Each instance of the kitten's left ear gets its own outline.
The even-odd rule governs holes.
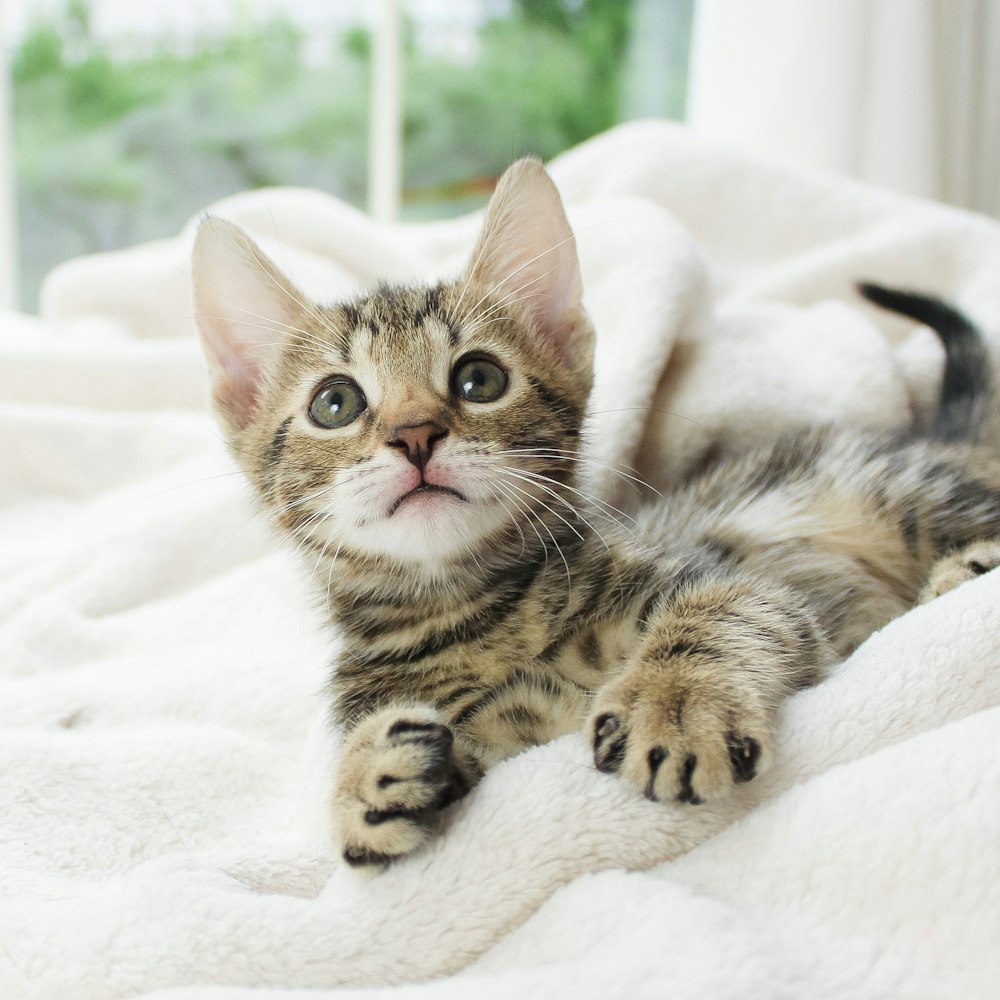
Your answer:
[[[235,430],[243,430],[256,416],[271,364],[303,308],[303,297],[243,229],[225,220],[209,217],[201,223],[194,246],[192,268],[196,320],[212,378],[213,401],[226,422]]]
[[[553,348],[559,360],[573,371],[589,373],[593,357],[593,331],[582,305],[582,285],[574,235],[568,223],[559,193],[539,160],[526,157],[514,163],[504,173],[489,204],[483,229],[474,251],[468,274],[479,285],[496,290],[501,298],[521,302],[531,316],[540,335]]]

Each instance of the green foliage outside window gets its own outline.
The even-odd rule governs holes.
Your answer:
[[[174,234],[187,218],[212,201],[248,188],[288,183],[321,188],[359,205],[364,203],[367,158],[371,39],[360,25],[343,33],[319,54],[296,24],[281,16],[258,22],[239,14],[227,36],[145,40],[142,49],[120,50],[94,37],[85,0],[70,0],[59,18],[32,26],[14,56],[13,79],[16,161],[24,282],[22,306],[33,307],[41,274],[62,258]],[[546,158],[611,126],[620,118],[620,82],[629,39],[632,0],[521,0],[483,23],[477,36],[478,54],[470,62],[419,47],[408,29],[404,54],[404,215],[413,217],[457,212],[478,204],[499,172],[515,157],[529,151]],[[684,60],[678,60],[672,110],[678,116],[683,102]],[[686,47],[684,15],[679,19],[677,45]],[[691,0],[679,0],[678,7],[689,18]]]

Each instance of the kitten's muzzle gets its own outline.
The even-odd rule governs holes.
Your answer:
[[[426,422],[414,425],[400,425],[391,432],[390,439],[386,442],[388,446],[403,451],[408,461],[422,471],[430,457],[435,444],[446,436],[448,431],[435,422]]]

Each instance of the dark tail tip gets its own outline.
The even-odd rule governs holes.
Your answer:
[[[946,359],[938,412],[931,433],[932,438],[945,441],[975,441],[988,412],[992,393],[992,365],[989,352],[978,328],[958,309],[936,297],[915,292],[892,289],[871,282],[862,282],[856,287],[864,297],[878,306],[911,318],[932,328],[937,334],[945,349]]]

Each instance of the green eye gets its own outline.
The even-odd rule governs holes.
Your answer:
[[[506,390],[508,383],[507,373],[497,363],[482,357],[469,357],[460,361],[455,367],[452,377],[452,388],[456,395],[470,402],[481,403],[491,402],[499,398]]]
[[[309,416],[316,425],[330,430],[346,426],[354,421],[368,406],[361,389],[349,379],[340,378],[324,384],[315,394],[309,408]]]

